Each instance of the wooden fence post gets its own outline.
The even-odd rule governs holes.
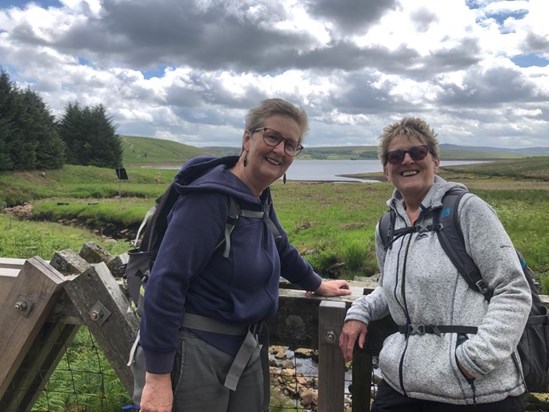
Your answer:
[[[22,363],[37,337],[56,303],[56,299],[66,281],[65,277],[40,258],[35,257],[26,261],[18,275],[13,282],[9,293],[4,300],[5,305],[0,314],[0,346],[2,353],[0,360],[0,403],[15,396],[15,392],[23,389],[15,388],[12,382]]]
[[[356,347],[353,353],[352,370],[352,383],[350,392],[352,397],[352,412],[370,412],[372,378],[372,354]]]
[[[323,300],[319,306],[319,358],[318,375],[319,377],[318,412],[343,412],[344,405],[345,364],[338,344],[339,336],[344,321],[346,310],[346,302]]]
[[[22,259],[4,258],[0,257],[0,302],[2,303],[7,302],[11,288],[24,264],[26,260]]]
[[[137,334],[139,323],[136,314],[127,309],[131,306],[104,262],[92,266],[64,287],[80,317],[87,326],[101,348],[124,387],[131,396],[133,392],[133,376],[131,370],[127,365],[130,350]]]

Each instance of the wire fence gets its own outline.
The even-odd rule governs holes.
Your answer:
[[[88,328],[82,325],[71,343],[67,346],[63,356],[32,408],[32,412],[102,412],[135,410],[131,400]],[[285,346],[272,346],[269,348],[270,356],[271,393],[270,412],[287,412],[291,411],[314,412],[318,411],[318,381],[317,364],[318,352],[312,349],[296,348]],[[348,390],[346,390],[345,401],[345,411],[351,411],[351,399]],[[350,385],[350,370],[346,376],[346,388]],[[9,390],[25,391],[25,388],[10,388]],[[47,371],[40,371],[40,375],[43,379]]]
[[[81,327],[73,341],[68,345],[64,354],[57,367],[48,380],[47,384],[32,408],[32,412],[96,412],[119,411],[131,402],[121,383],[89,331],[86,327]]]

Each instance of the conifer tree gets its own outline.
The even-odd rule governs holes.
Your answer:
[[[49,169],[62,168],[64,161],[64,146],[57,133],[57,129],[53,117],[39,95],[28,87],[25,91],[19,90],[9,79],[8,75],[4,70],[0,70],[0,170],[18,170]]]
[[[12,90],[13,86],[9,79],[8,74],[2,69],[0,72],[0,171],[6,170],[10,170],[13,168],[13,164],[11,160],[10,149],[10,123],[11,119],[10,102],[12,98]]]
[[[103,105],[81,108],[79,104],[75,102],[68,105],[59,124],[60,136],[67,148],[66,155],[67,163],[103,167],[109,167],[113,168],[121,165],[123,152],[122,146],[111,119]]]

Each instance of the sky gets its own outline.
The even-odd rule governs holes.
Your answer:
[[[60,118],[70,102],[85,106],[104,105],[120,134],[168,139],[195,146],[240,146],[247,111],[267,98],[281,97],[306,110],[311,125],[303,146],[376,145],[384,127],[408,115],[424,118],[434,129],[441,144],[519,148],[549,147],[549,0],[257,0],[18,0],[0,0],[0,65],[20,89],[29,87],[40,95],[54,116]]]

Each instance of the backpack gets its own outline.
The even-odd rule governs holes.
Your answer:
[[[525,277],[529,284],[532,297],[532,306],[527,323],[517,347],[522,367],[524,381],[529,392],[534,392],[538,390],[545,390],[549,379],[549,312],[541,301],[538,291],[539,286],[535,280],[533,271],[527,264],[521,253],[516,249]],[[472,289],[482,294],[489,301],[492,296],[492,292],[484,281],[478,268],[471,257],[467,253],[457,211],[460,200],[467,191],[463,188],[454,188],[444,195],[441,208],[434,211],[432,227],[427,229],[435,231],[445,252]],[[385,250],[391,247],[393,241],[404,234],[419,230],[419,226],[394,230],[396,215],[394,210],[390,210],[383,215],[379,222],[379,233]],[[518,369],[518,361],[513,353],[513,358]]]

